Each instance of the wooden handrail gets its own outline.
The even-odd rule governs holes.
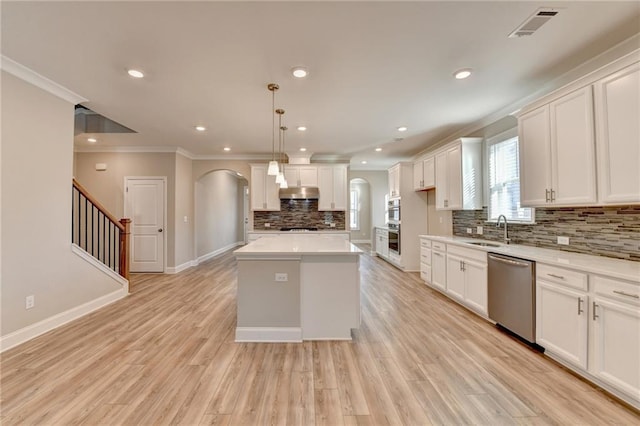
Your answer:
[[[125,226],[121,222],[121,221],[114,216],[99,202],[78,182],[73,178],[73,185],[81,194],[101,211],[112,223],[119,228],[121,232],[125,232]]]
[[[129,248],[129,243],[130,227],[131,219],[125,218],[119,220],[124,229],[120,233],[120,260],[119,267],[120,275],[129,281],[129,254],[128,256]]]

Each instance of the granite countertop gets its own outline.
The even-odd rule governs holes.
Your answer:
[[[291,233],[294,235],[275,235],[271,237],[263,237],[233,252],[236,256],[245,257],[245,255],[273,255],[275,254],[288,255],[360,255],[363,251],[345,239],[340,237],[335,237],[328,235],[306,235],[303,233]]]
[[[496,241],[483,240],[460,237],[452,237],[425,235],[420,236],[436,241],[441,241],[447,244],[453,244],[482,251],[502,254],[543,263],[577,270],[583,272],[599,274],[635,282],[640,285],[640,262],[629,261],[585,254],[576,253],[516,244],[507,245]],[[470,244],[470,242],[484,242],[499,244],[499,247],[486,247]]]
[[[331,229],[329,230],[321,229],[317,231],[306,231],[302,232],[296,231],[282,231],[274,229],[268,230],[257,230],[247,231],[248,234],[294,234],[298,235],[303,234],[327,234],[338,233],[342,234],[347,233],[351,232],[347,230],[337,230]]]

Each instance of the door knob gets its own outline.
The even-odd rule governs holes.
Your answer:
[[[163,229],[161,228],[157,230],[159,231],[157,232],[163,232]]]

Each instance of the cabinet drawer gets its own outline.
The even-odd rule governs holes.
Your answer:
[[[588,291],[588,275],[584,273],[539,263],[536,266],[536,277],[539,279],[560,284],[584,291]]]
[[[447,248],[447,253],[462,257],[469,259],[475,260],[484,264],[487,264],[487,252],[483,250],[477,249],[473,249],[450,244]]]
[[[446,251],[446,244],[442,242],[436,241],[432,241],[432,248],[435,250]]]
[[[421,238],[420,241],[421,248],[431,248],[432,244],[432,241],[428,239],[424,238]]]
[[[421,263],[424,263],[428,265],[431,265],[431,249],[427,248],[421,248],[420,255],[421,259]]]
[[[593,290],[595,294],[605,297],[636,305],[640,305],[640,283],[633,283],[605,277],[594,275],[592,279]]]
[[[429,283],[431,282],[431,266],[427,265],[428,264],[421,263],[420,268],[420,275],[422,280]]]

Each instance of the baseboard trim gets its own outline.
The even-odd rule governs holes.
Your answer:
[[[0,337],[0,353],[12,348],[79,318],[84,316],[121,299],[128,295],[128,286],[121,289],[65,311],[11,333],[4,336]]]
[[[129,289],[129,281],[97,259],[85,250],[79,246],[72,242],[71,248],[73,253],[77,255],[104,273],[112,278],[125,288],[127,293]]]
[[[196,263],[197,264],[199,264],[203,262],[213,258],[227,251],[239,246],[244,245],[244,241],[239,241],[234,243],[233,243],[204,255],[197,258]]]
[[[198,262],[195,260],[191,260],[175,267],[168,267],[165,269],[165,273],[168,274],[176,274],[185,270],[191,267],[197,266]]]
[[[235,342],[302,342],[302,329],[299,327],[236,327],[236,331]]]

